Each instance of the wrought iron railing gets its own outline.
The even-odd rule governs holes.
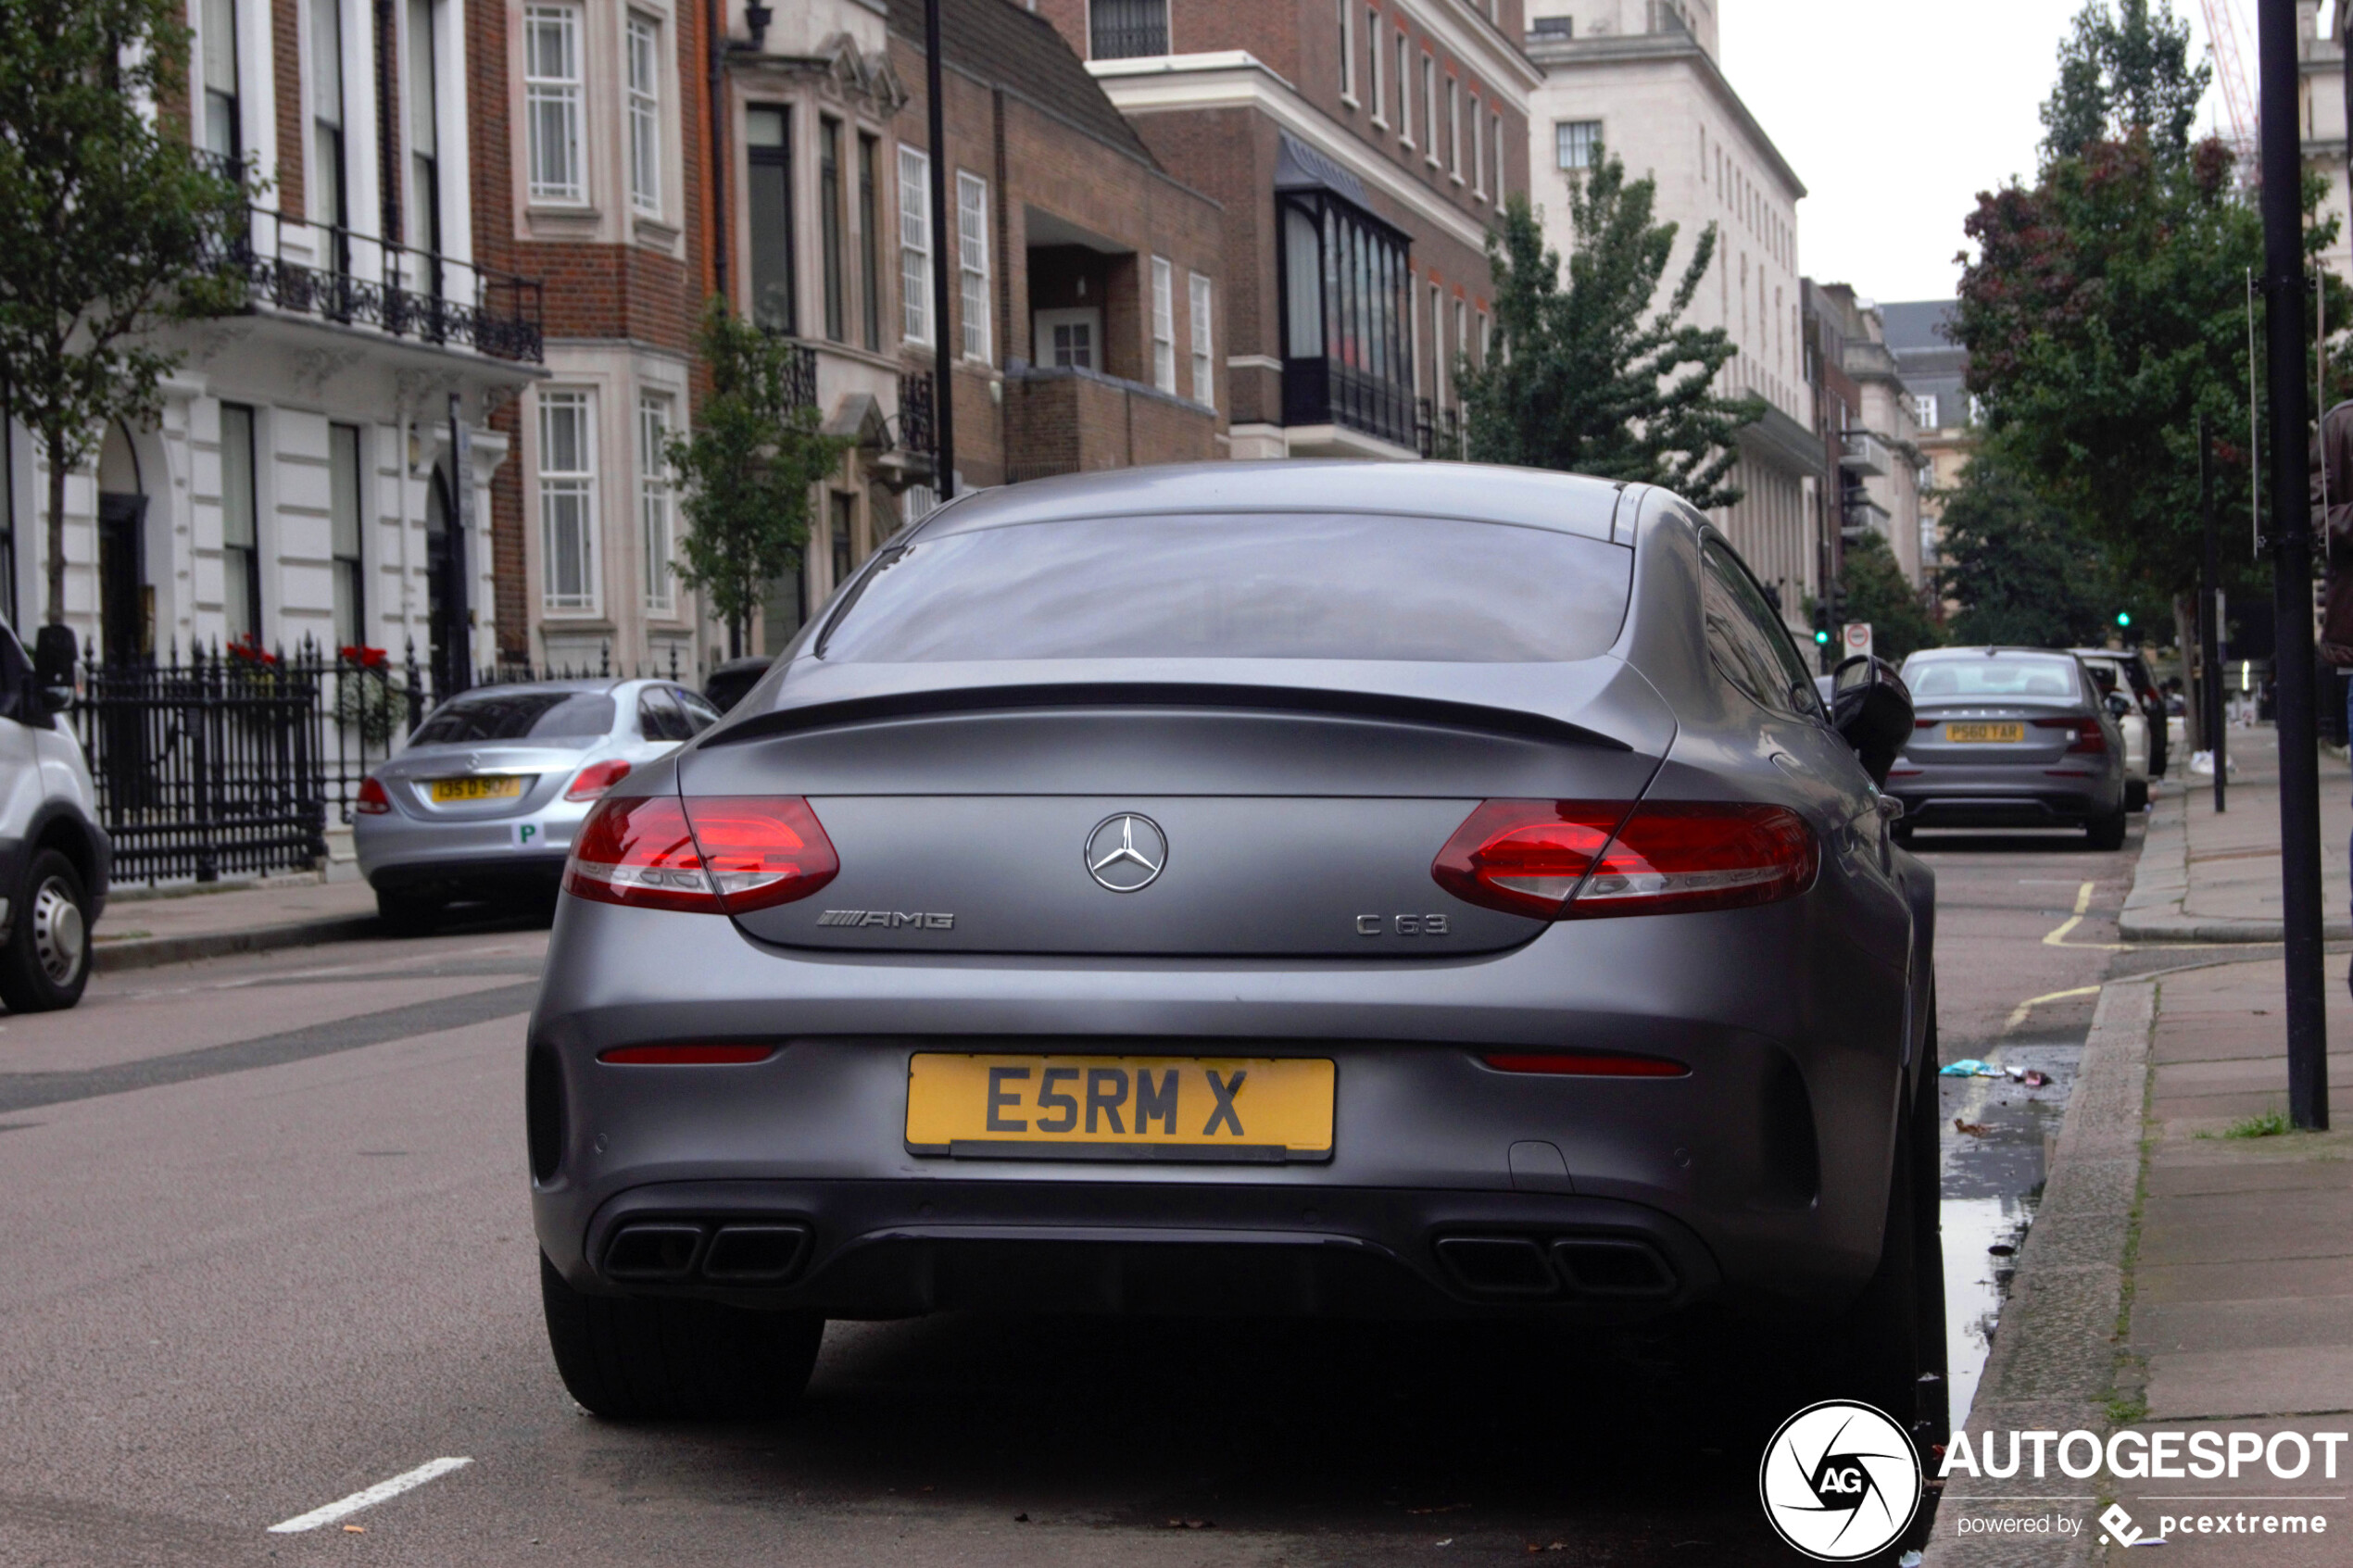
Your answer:
[[[1429,397],[1416,398],[1415,433],[1416,449],[1424,458],[1458,459],[1463,456],[1462,435],[1458,412],[1453,408],[1435,408]]]
[[[1415,399],[1409,388],[1333,358],[1286,358],[1283,370],[1284,422],[1289,426],[1336,424],[1405,448],[1416,440]]]
[[[393,336],[447,345],[467,346],[492,358],[536,363],[544,358],[544,292],[542,283],[329,224],[296,220],[258,205],[249,208],[244,224],[218,240],[217,262],[244,279],[251,304],[342,324],[372,326]]]
[[[371,647],[322,648],[307,641],[291,652],[245,642],[157,660],[82,666],[69,716],[89,760],[101,818],[113,841],[115,878],[120,881],[217,880],[224,874],[312,869],[326,856],[329,826],[349,823],[360,784],[457,685],[443,691],[409,646],[403,660]],[[464,685],[616,675],[608,646],[595,670],[507,664],[469,673]],[[674,646],[665,679],[680,679]]]

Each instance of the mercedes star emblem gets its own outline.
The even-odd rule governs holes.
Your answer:
[[[1165,835],[1154,822],[1137,813],[1117,813],[1101,821],[1091,832],[1085,844],[1084,862],[1091,877],[1101,886],[1115,893],[1133,893],[1150,885],[1161,873],[1168,858]]]

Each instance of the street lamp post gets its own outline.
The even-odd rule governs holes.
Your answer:
[[[2300,116],[2296,0],[2259,0],[2261,215],[2265,246],[2266,345],[2271,447],[2270,483],[2274,574],[2276,734],[2280,762],[2284,922],[2290,1120],[2300,1129],[2328,1126],[2322,896],[2309,480],[2309,415],[2302,300],[2306,287],[2302,246]]]
[[[940,0],[925,0],[926,101],[929,150],[929,211],[933,237],[931,262],[935,372],[934,382],[935,495],[943,503],[954,495],[954,431],[952,399],[952,370],[955,355],[950,346],[950,290],[946,259],[949,235],[948,179],[949,153],[945,144]]]

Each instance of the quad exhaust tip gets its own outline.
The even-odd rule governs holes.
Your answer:
[[[627,1223],[619,1228],[606,1247],[602,1273],[615,1283],[680,1283],[695,1280],[722,1285],[779,1284],[791,1276],[799,1264],[809,1241],[808,1227],[795,1222],[670,1219]]]
[[[1679,1280],[1666,1259],[1648,1241],[1624,1236],[1567,1236],[1550,1239],[1519,1236],[1457,1236],[1441,1237],[1434,1244],[1440,1259],[1457,1284],[1472,1294],[1491,1297],[1541,1298],[1563,1294],[1590,1298],[1661,1299],[1674,1295]]]

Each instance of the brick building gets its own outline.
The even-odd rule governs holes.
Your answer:
[[[184,95],[164,112],[202,151],[258,176],[264,189],[227,264],[245,273],[250,307],[234,317],[163,330],[159,345],[182,354],[154,428],[109,430],[94,464],[68,480],[66,611],[81,643],[112,663],[219,644],[414,646],[447,680],[487,660],[505,633],[480,533],[495,478],[507,473],[508,438],[489,416],[539,375],[536,283],[504,274],[472,246],[474,39],[456,0],[194,0]],[[20,626],[42,617],[46,470],[26,431],[11,422],[0,445],[6,505],[0,545],[0,613]]]
[[[1054,473],[1224,456],[1226,216],[1217,204],[1169,174],[1051,24],[1005,0],[942,0],[943,93],[954,234],[951,246],[929,246],[921,213],[901,208],[900,276],[905,281],[904,352],[911,370],[933,370],[937,336],[930,320],[930,267],[954,265],[949,328],[959,485],[991,485]],[[895,0],[891,13],[893,65],[914,96],[898,127],[901,182],[929,179],[921,0]]]
[[[1458,354],[1483,357],[1491,312],[1484,239],[1505,192],[1527,189],[1527,98],[1541,78],[1519,47],[1520,0],[1036,0],[1167,170],[1223,204],[1228,273],[1221,357],[1227,383],[1230,453],[1238,458],[1329,454],[1405,458],[1443,445],[1458,407],[1451,369]]]

